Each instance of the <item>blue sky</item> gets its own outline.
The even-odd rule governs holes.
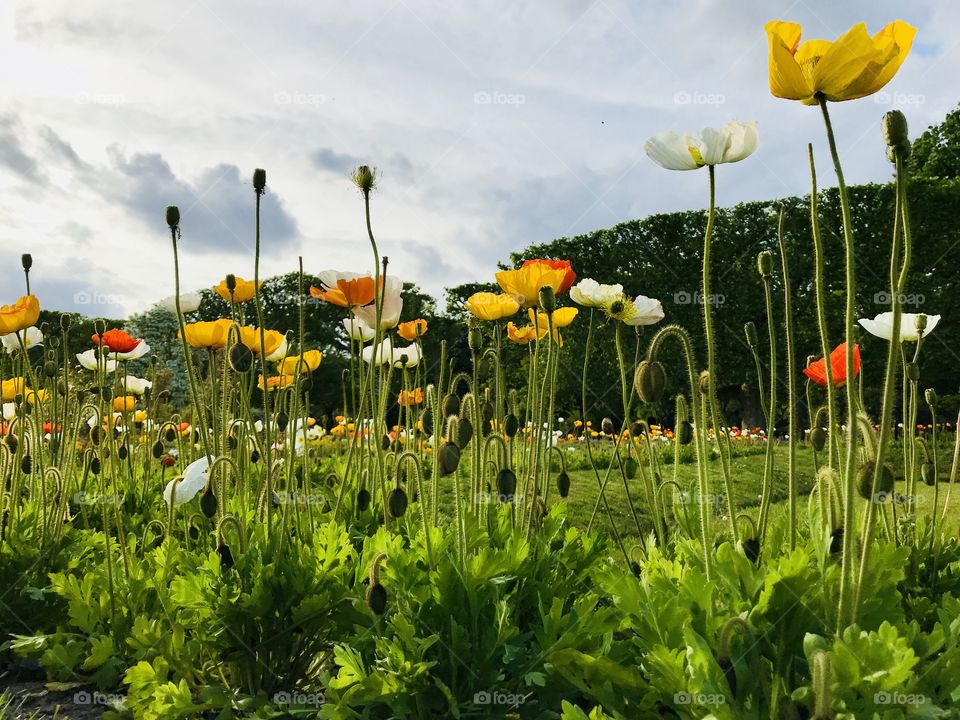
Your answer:
[[[0,302],[20,295],[19,253],[34,254],[33,280],[44,306],[112,317],[136,311],[173,292],[171,249],[163,220],[163,207],[176,202],[183,212],[182,266],[185,288],[212,286],[227,272],[252,277],[253,195],[248,183],[254,167],[267,168],[270,191],[264,210],[264,274],[294,271],[300,254],[308,270],[368,270],[371,263],[360,200],[346,175],[358,162],[380,167],[383,179],[374,200],[374,228],[392,271],[438,295],[446,285],[491,279],[496,263],[527,244],[580,233],[657,212],[703,207],[706,194],[705,174],[666,172],[643,154],[643,141],[660,130],[692,131],[738,119],[759,121],[760,146],[754,157],[718,171],[718,200],[724,204],[807,192],[806,142],[814,142],[824,185],[831,179],[819,112],[768,95],[764,22],[776,18],[800,22],[806,37],[834,38],[861,20],[872,34],[897,17],[919,27],[914,50],[891,85],[875,97],[836,106],[833,114],[849,183],[883,181],[890,176],[879,127],[883,112],[895,107],[906,111],[915,136],[959,102],[960,4],[940,1],[836,0],[656,1],[579,0],[460,3],[396,0],[344,3],[169,0],[164,3],[48,0],[4,3],[0,11],[0,59],[7,70],[0,95]]]

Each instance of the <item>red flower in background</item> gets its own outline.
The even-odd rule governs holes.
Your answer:
[[[105,332],[101,338],[97,333],[92,336],[92,342],[96,345],[109,348],[112,353],[124,354],[129,353],[136,349],[142,341],[131,336],[122,330],[118,329],[112,329]]]
[[[830,353],[831,376],[835,387],[842,386],[847,381],[846,372],[846,343],[841,343]],[[825,360],[822,358],[808,365],[803,371],[808,378],[819,385],[826,387],[827,383],[826,367]],[[861,366],[861,359],[859,345],[855,344],[853,349],[854,377],[859,374]]]
[[[571,263],[567,260],[539,259],[531,259],[525,261],[521,267],[526,267],[532,264],[539,263],[544,264],[556,270],[565,270],[566,274],[562,283],[558,289],[556,294],[561,294],[567,291],[575,281],[577,277],[571,266]]]

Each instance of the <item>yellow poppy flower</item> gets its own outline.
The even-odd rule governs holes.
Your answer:
[[[231,323],[229,319],[222,318],[215,321],[185,324],[184,329],[188,345],[193,348],[225,348]]]
[[[26,396],[27,402],[32,406],[46,401],[48,397],[48,391],[44,389],[34,390],[29,390],[28,388]]]
[[[800,44],[801,25],[783,21],[771,21],[766,24],[769,55],[769,81],[771,93],[777,97],[799,101],[808,105],[818,104],[820,98],[832,101],[852,100],[873,94],[886,85],[894,76],[910,50],[917,29],[897,19],[871,38],[868,34],[864,23],[857,24],[835,41],[809,40]]]
[[[280,375],[268,377],[266,381],[266,388],[271,391],[280,388],[285,388],[294,384],[295,378],[290,375],[282,374]],[[258,387],[260,390],[264,390],[264,380],[262,375],[258,375]]]
[[[253,281],[249,281],[235,275],[236,285],[233,294],[232,300],[236,303],[240,303],[247,302],[255,296],[256,287]],[[225,278],[218,285],[214,287],[214,291],[227,302],[231,302],[231,295]]]
[[[493,321],[514,315],[519,310],[520,306],[516,299],[510,295],[487,292],[478,292],[470,296],[463,306],[478,319],[488,321]]]
[[[298,356],[291,356],[284,359],[278,366],[278,370],[281,374],[293,376],[315,371],[321,363],[322,357],[322,353],[317,350],[310,350]]]
[[[27,295],[20,298],[11,306],[6,305],[0,306],[0,336],[21,331],[36,324],[39,317],[40,307],[38,299],[33,295]]]
[[[518,344],[525,345],[534,340],[538,340],[544,337],[547,332],[547,328],[546,324],[538,328],[534,328],[533,324],[521,327],[516,326],[513,322],[509,322],[507,326],[507,333],[509,339]]]
[[[539,304],[539,292],[541,288],[550,286],[556,295],[564,285],[567,278],[567,269],[555,269],[545,263],[530,263],[516,270],[501,271],[496,273],[496,280],[504,292],[512,296],[523,307],[532,307]]]
[[[552,314],[552,322],[554,330],[560,329],[566,327],[572,323],[578,313],[578,308],[566,307],[555,310]],[[535,312],[533,308],[529,308],[528,313],[531,324],[536,324],[545,327],[549,324],[546,313],[539,311]]]
[[[136,397],[129,395],[124,396],[119,396],[114,398],[113,403],[113,408],[115,412],[131,412],[135,409],[136,401]]]
[[[17,395],[23,395],[26,390],[26,380],[22,377],[18,377],[0,382],[0,394],[3,402],[12,402]]]
[[[255,356],[259,356],[260,352],[260,334],[258,329],[250,326],[240,327],[240,342],[248,347]],[[275,330],[264,330],[264,347],[266,354],[268,360],[282,346],[285,341],[285,335]]]

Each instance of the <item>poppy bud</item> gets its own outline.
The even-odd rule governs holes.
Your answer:
[[[931,408],[935,408],[938,402],[938,396],[934,388],[927,388],[924,395],[926,402]]]
[[[541,307],[545,312],[552,313],[556,308],[556,297],[552,286],[544,286],[539,289],[539,302]]]
[[[516,415],[511,413],[506,416],[504,420],[503,430],[507,438],[513,438],[517,433],[519,429],[519,421]]]
[[[94,457],[90,463],[90,472],[95,475],[99,475],[101,468],[101,462],[98,457]]]
[[[827,439],[827,435],[823,428],[817,427],[811,430],[810,435],[810,441],[812,446],[815,451],[819,452],[823,450],[826,444]]]
[[[631,456],[624,461],[624,473],[627,479],[635,479],[638,471],[638,462]]]
[[[180,218],[180,212],[177,206],[173,205],[166,207],[166,222],[171,229],[175,229],[179,226]]]
[[[391,439],[389,435],[383,434],[381,441],[381,449],[385,451],[389,450],[391,443]]]
[[[756,565],[760,555],[761,547],[759,541],[755,538],[749,538],[743,541],[742,546],[745,556],[755,565]]]
[[[164,449],[163,444],[159,439],[152,445],[152,454],[155,459],[159,459],[163,454]]]
[[[515,473],[509,468],[505,468],[500,470],[496,478],[497,492],[502,502],[512,502],[516,491],[517,483],[517,478]]]
[[[757,257],[757,265],[759,274],[764,278],[769,278],[773,270],[773,257],[771,252],[767,250],[762,250]]]
[[[72,323],[72,316],[66,313],[61,313],[59,320],[61,330],[65,332],[68,331]]]
[[[28,272],[32,267],[33,260],[32,259],[32,255],[28,253],[24,253],[21,257],[21,261],[24,271]]]
[[[165,454],[159,458],[161,466],[165,468],[173,467],[176,463],[176,460],[169,454]]]
[[[464,449],[469,443],[473,435],[473,427],[471,422],[465,418],[461,418],[457,423],[456,438],[456,444],[460,449]]]
[[[441,406],[443,417],[448,417],[452,415],[458,415],[460,410],[460,400],[455,394],[449,393],[444,397]]]
[[[459,465],[460,459],[460,450],[453,442],[446,442],[440,449],[438,458],[439,460],[439,467],[441,476],[449,475],[456,471]]]
[[[245,345],[241,343],[236,343],[231,349],[229,355],[229,362],[232,369],[236,372],[241,374],[245,373],[251,369],[253,361],[253,355],[250,349]]]
[[[164,432],[164,436],[167,442],[173,442],[176,438],[176,430],[172,427],[168,426]]]
[[[209,486],[202,496],[201,494],[200,503],[200,508],[205,517],[212,518],[216,515],[218,502],[216,497]]]
[[[483,343],[480,328],[471,324],[468,330],[468,347],[472,350],[477,350],[481,348]],[[478,373],[479,371],[479,361],[478,363]]]
[[[357,507],[360,512],[364,512],[369,508],[372,497],[369,491],[365,488],[361,488],[357,494]]]
[[[491,424],[495,413],[495,409],[492,403],[488,401],[481,406],[481,420],[482,422],[481,431],[484,436],[489,435],[491,428]]]
[[[751,348],[757,347],[759,341],[756,326],[753,321],[749,321],[744,326],[744,330],[748,346]]]
[[[377,180],[377,171],[366,165],[359,165],[353,172],[351,177],[355,185],[366,195],[375,188]]]
[[[644,403],[657,403],[663,395],[666,385],[666,374],[664,366],[660,362],[653,360],[641,360],[636,369],[634,383],[636,392]]]
[[[95,445],[99,445],[102,439],[103,434],[99,426],[94,426],[90,431],[90,438],[91,442]]]
[[[922,333],[926,329],[928,322],[928,315],[921,313],[916,315],[915,320],[915,328],[917,331]]]
[[[22,457],[21,462],[21,473],[28,475],[32,472],[32,460],[31,455],[27,454]]]
[[[861,497],[868,500],[873,499],[881,502],[894,488],[894,476],[891,467],[885,463],[881,469],[875,499],[871,491],[873,487],[873,477],[876,466],[875,461],[868,461],[859,466],[856,479],[858,491]]]
[[[234,561],[231,550],[227,544],[217,545],[216,551],[220,559],[220,566],[222,570],[228,570],[234,568]]]
[[[844,536],[844,529],[842,526],[832,530],[830,542],[829,551],[832,555],[836,555],[842,551]]]
[[[120,460],[126,460],[128,456],[128,450],[126,444],[120,446],[118,450],[118,456]]]
[[[571,483],[569,475],[565,472],[561,472],[557,477],[557,487],[559,495],[563,498],[568,497]]]
[[[921,477],[925,484],[929,486],[935,485],[937,481],[935,470],[934,463],[928,461],[921,464]]]
[[[709,394],[711,381],[710,378],[710,373],[708,370],[704,370],[700,373],[699,380],[699,390],[701,394],[705,395]]]
[[[286,413],[281,411],[276,416],[276,423],[277,427],[280,432],[284,432],[287,427],[289,422],[289,418]]]
[[[919,367],[915,362],[911,362],[906,364],[906,378],[912,382],[918,382],[920,374],[919,371]]]
[[[898,110],[893,110],[885,114],[882,121],[882,129],[884,140],[888,148],[888,157],[895,155],[890,159],[894,161],[897,154],[904,160],[910,155],[911,145],[908,134],[908,124],[904,113]]]
[[[396,518],[402,517],[406,512],[408,505],[408,498],[406,493],[403,489],[398,487],[391,491],[388,497],[388,509],[391,517]]]
[[[253,177],[253,186],[256,192],[261,193],[264,191],[266,183],[266,173],[264,169],[259,168],[254,170]]]
[[[601,424],[601,429],[603,433],[610,435],[614,433],[615,429],[612,419],[608,417],[603,417]]]
[[[226,446],[228,451],[233,451],[237,449],[238,443],[236,436],[232,435],[228,435],[226,442]]]
[[[250,461],[255,464],[259,462],[260,454],[257,449],[253,449],[250,455]]]
[[[642,422],[637,421],[632,424],[631,429],[631,435],[634,437],[642,437],[644,430],[644,426]]]
[[[52,361],[46,361],[43,365],[43,372],[46,377],[52,378],[56,376],[58,371],[58,367],[56,363]]]
[[[433,411],[432,407],[427,407],[421,415],[420,419],[424,432],[429,435],[433,433]]]
[[[687,420],[683,420],[679,425],[677,429],[677,440],[682,445],[688,445],[693,440],[693,429],[692,424]]]
[[[231,274],[227,274],[225,277],[225,284],[228,291],[231,295],[235,292],[236,288],[236,279],[235,275]]]

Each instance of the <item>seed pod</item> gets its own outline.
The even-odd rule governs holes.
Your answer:
[[[519,430],[519,421],[516,415],[511,413],[505,416],[503,430],[506,437],[513,438]]]
[[[370,492],[365,488],[361,488],[357,494],[357,506],[359,511],[362,512],[366,511],[369,507],[372,499]]]
[[[459,465],[460,459],[460,449],[454,443],[448,442],[441,446],[439,453],[439,467],[441,476],[449,475],[456,471]]]
[[[604,417],[601,423],[601,429],[603,433],[610,435],[614,434],[615,428],[612,419],[608,417]]]
[[[858,467],[856,479],[858,491],[861,497],[867,500],[881,501],[894,489],[894,477],[892,469],[888,464],[884,464],[880,473],[877,488],[876,497],[872,495],[873,479],[876,466],[875,461],[867,461]]]
[[[21,460],[21,473],[28,475],[32,472],[32,458],[29,454],[25,454]]]
[[[748,538],[743,541],[742,545],[744,554],[754,565],[758,564],[761,548],[759,540],[755,538]]]
[[[289,422],[289,418],[286,413],[281,411],[276,416],[276,423],[277,427],[280,432],[284,432],[287,427]]]
[[[827,441],[827,435],[823,428],[817,427],[811,430],[809,438],[812,446],[815,451],[820,452],[824,449]]]
[[[152,454],[155,459],[159,459],[163,455],[164,449],[163,443],[158,439],[153,445],[151,450]]]
[[[638,462],[631,456],[624,461],[624,473],[627,479],[635,479],[638,471]]]
[[[473,436],[473,427],[471,422],[465,418],[461,418],[458,422],[456,428],[456,445],[462,450],[468,445]]]
[[[634,379],[635,389],[642,401],[646,403],[657,403],[663,395],[666,385],[666,374],[664,366],[657,361],[642,360],[637,366]]]
[[[371,612],[377,615],[381,615],[385,612],[388,597],[385,588],[378,582],[368,588],[366,595],[366,603]]]
[[[915,382],[919,381],[920,374],[919,370],[919,366],[914,362],[906,363],[906,376],[911,382]]]
[[[938,394],[934,388],[926,388],[924,395],[926,403],[932,408],[936,408],[938,404]]]
[[[682,445],[688,445],[693,439],[693,427],[691,422],[687,420],[682,420],[677,428],[677,440]]]
[[[933,462],[928,461],[921,464],[921,477],[924,483],[929,486],[932,486],[936,484],[937,480],[935,472],[935,467]]]
[[[773,256],[771,252],[767,250],[763,250],[758,253],[757,260],[757,265],[758,271],[762,278],[766,278],[770,276],[773,270]]]
[[[517,478],[515,473],[509,468],[503,468],[498,474],[496,479],[497,491],[502,502],[512,502],[516,491],[517,483]]]
[[[441,407],[443,416],[448,417],[452,415],[458,415],[460,410],[460,401],[459,397],[452,393],[450,393],[443,397]]]
[[[231,551],[228,545],[222,544],[217,546],[216,551],[219,556],[221,570],[228,570],[234,568],[234,559]]]
[[[571,483],[569,475],[565,472],[560,472],[557,477],[557,487],[559,495],[563,498],[568,497]]]
[[[408,505],[408,497],[406,492],[401,488],[397,487],[392,490],[388,497],[388,507],[391,517],[396,518],[402,517],[406,512]]]
[[[255,464],[259,462],[260,458],[260,454],[257,449],[253,449],[250,456],[250,461]]]
[[[237,343],[231,347],[229,355],[229,364],[234,371],[241,374],[248,372],[251,368],[253,363],[253,355],[251,350],[245,345],[241,343]]]
[[[433,419],[433,415],[434,415],[432,407],[428,407],[423,412],[420,417],[420,419],[424,432],[428,435],[432,435],[434,426]]]
[[[218,501],[209,485],[205,492],[201,495],[200,502],[200,509],[204,516],[208,518],[213,518],[216,514],[218,505]]]
[[[118,452],[118,458],[121,460],[126,460],[128,456],[128,450],[125,444],[124,444],[119,447]]]
[[[97,457],[93,457],[90,463],[90,472],[94,475],[99,475],[101,471],[101,460]]]

